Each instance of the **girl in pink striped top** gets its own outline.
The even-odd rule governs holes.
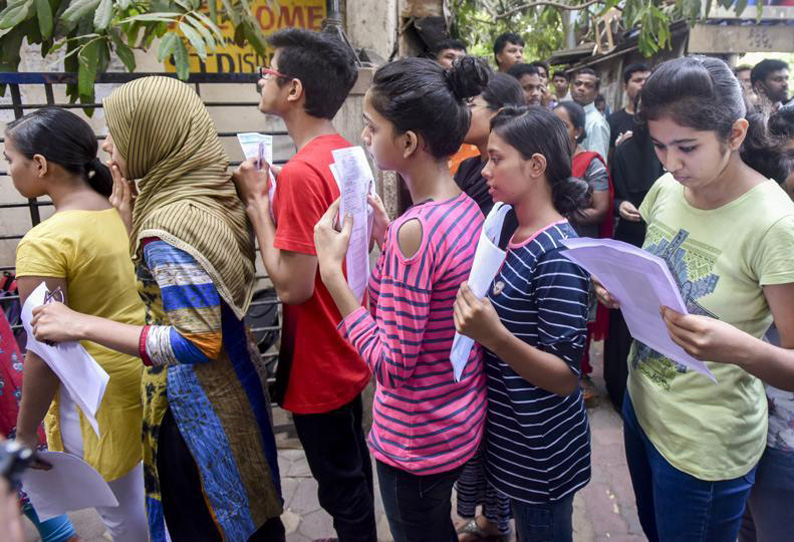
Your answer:
[[[376,460],[384,507],[395,542],[450,542],[458,540],[451,519],[451,490],[464,464],[473,456],[481,440],[486,407],[482,356],[479,347],[474,348],[460,382],[454,381],[449,355],[455,331],[452,313],[457,288],[468,277],[483,220],[478,205],[458,188],[447,170],[447,159],[459,148],[470,122],[464,99],[479,94],[490,76],[486,66],[467,56],[446,72],[429,59],[402,59],[379,68],[365,99],[363,140],[381,170],[396,170],[405,180],[415,205],[390,224],[378,199],[371,200],[377,211],[373,237],[383,248],[369,284],[370,311],[361,306],[346,283],[342,267],[352,225],[347,217],[340,233],[333,226],[339,203],[332,206],[314,230],[321,276],[343,316],[339,331],[353,344],[370,367],[377,380],[369,445]]]

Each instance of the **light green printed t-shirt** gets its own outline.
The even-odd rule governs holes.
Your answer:
[[[713,210],[701,210],[693,207],[685,199],[683,186],[668,173],[657,180],[640,207],[640,213],[649,225],[643,249],[663,258],[668,265],[690,313],[718,318],[758,338],[762,337],[772,322],[772,317],[762,286],[794,282],[794,204],[774,181],[769,180],[755,187],[732,202]],[[699,479],[709,481],[733,479],[747,474],[761,457],[766,444],[767,422],[767,403],[762,382],[733,364],[706,362],[719,383],[674,362],[635,340],[630,353],[628,390],[641,426],[658,451],[674,467]]]

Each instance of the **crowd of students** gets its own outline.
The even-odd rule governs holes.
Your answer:
[[[45,419],[48,447],[81,456],[106,479],[121,505],[97,511],[116,541],[284,541],[280,479],[264,370],[243,324],[254,282],[256,236],[262,262],[284,306],[276,399],[292,416],[324,509],[332,516],[338,540],[376,542],[373,465],[391,534],[396,542],[507,539],[512,517],[519,540],[571,541],[574,494],[591,480],[591,442],[583,381],[590,341],[607,336],[605,368],[610,394],[622,410],[627,461],[643,530],[650,541],[785,540],[794,482],[794,206],[778,184],[791,174],[794,136],[791,108],[769,90],[779,78],[774,70],[758,76],[769,102],[748,108],[741,84],[723,61],[701,57],[678,58],[656,66],[632,65],[623,76],[628,105],[606,120],[595,105],[600,78],[587,67],[573,74],[554,73],[542,62],[524,64],[522,37],[506,33],[493,46],[498,74],[454,40],[439,44],[435,59],[405,58],[380,66],[364,99],[361,142],[379,169],[396,171],[407,187],[413,205],[391,220],[378,196],[368,197],[373,210],[372,241],[380,250],[363,304],[346,283],[344,265],[353,219],[339,215],[339,189],[330,170],[332,151],[350,146],[331,123],[358,77],[354,55],[337,37],[287,29],[269,39],[276,52],[260,75],[260,112],[282,118],[298,152],[281,168],[245,162],[232,173],[208,112],[192,88],[172,78],[146,77],[121,86],[105,100],[108,166],[98,162],[96,139],[87,124],[63,109],[42,108],[6,126],[5,153],[14,185],[24,197],[50,196],[57,212],[28,233],[17,248],[17,273],[22,301],[43,281],[63,298],[34,310],[33,335],[44,342],[82,341],[110,377],[96,435],[45,362],[28,353],[15,438],[33,448],[39,444],[38,428]],[[616,302],[594,277],[561,255],[565,238],[614,236],[666,259],[690,314],[660,307],[669,335],[691,355],[708,361],[717,384],[631,339]],[[485,216],[510,208],[499,242],[508,255],[484,298],[477,298],[466,283]],[[449,352],[456,330],[476,341],[460,380],[454,379]],[[375,378],[372,431],[364,435],[362,391]],[[47,542],[75,539],[67,518],[56,518],[60,529]],[[465,525],[456,530],[451,517],[453,487]],[[267,168],[278,176],[274,195],[270,196]],[[468,156],[451,167],[464,142]],[[763,341],[773,320],[775,335]]]

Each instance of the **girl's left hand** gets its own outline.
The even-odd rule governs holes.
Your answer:
[[[453,309],[453,315],[456,331],[471,338],[477,342],[490,349],[491,342],[498,337],[503,327],[496,311],[488,298],[478,299],[471,290],[467,282],[463,282],[459,289]]]
[[[353,221],[351,216],[345,216],[341,231],[337,230],[335,226],[336,218],[339,211],[340,199],[337,199],[328,209],[315,226],[314,231],[314,240],[321,276],[330,276],[342,272],[342,266],[349,244]]]
[[[85,315],[72,310],[64,304],[59,302],[52,302],[32,309],[33,318],[31,322],[34,336],[38,341],[55,343],[82,340],[82,325]]]
[[[751,336],[731,325],[714,318],[696,315],[685,315],[663,305],[661,312],[671,338],[688,353],[698,359],[706,361],[740,364],[747,358],[749,345],[753,342]]]

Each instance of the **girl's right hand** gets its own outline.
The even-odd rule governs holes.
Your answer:
[[[640,222],[642,219],[638,209],[630,202],[625,200],[620,203],[619,209],[619,213],[620,217],[628,221],[636,222]]]
[[[599,280],[594,276],[590,276],[593,283],[595,293],[600,303],[611,309],[620,309],[619,302],[613,297],[610,294]]]
[[[127,181],[122,175],[118,165],[114,162],[110,162],[109,166],[113,181],[113,185],[112,192],[109,198],[110,203],[119,213],[127,229],[129,234],[132,229],[132,215],[135,199],[137,196],[137,189],[133,181]]]
[[[372,206],[374,214],[373,215],[373,222],[371,238],[377,243],[379,247],[382,247],[388,225],[391,223],[384,205],[380,197],[376,194],[368,194],[367,199],[368,203]]]

